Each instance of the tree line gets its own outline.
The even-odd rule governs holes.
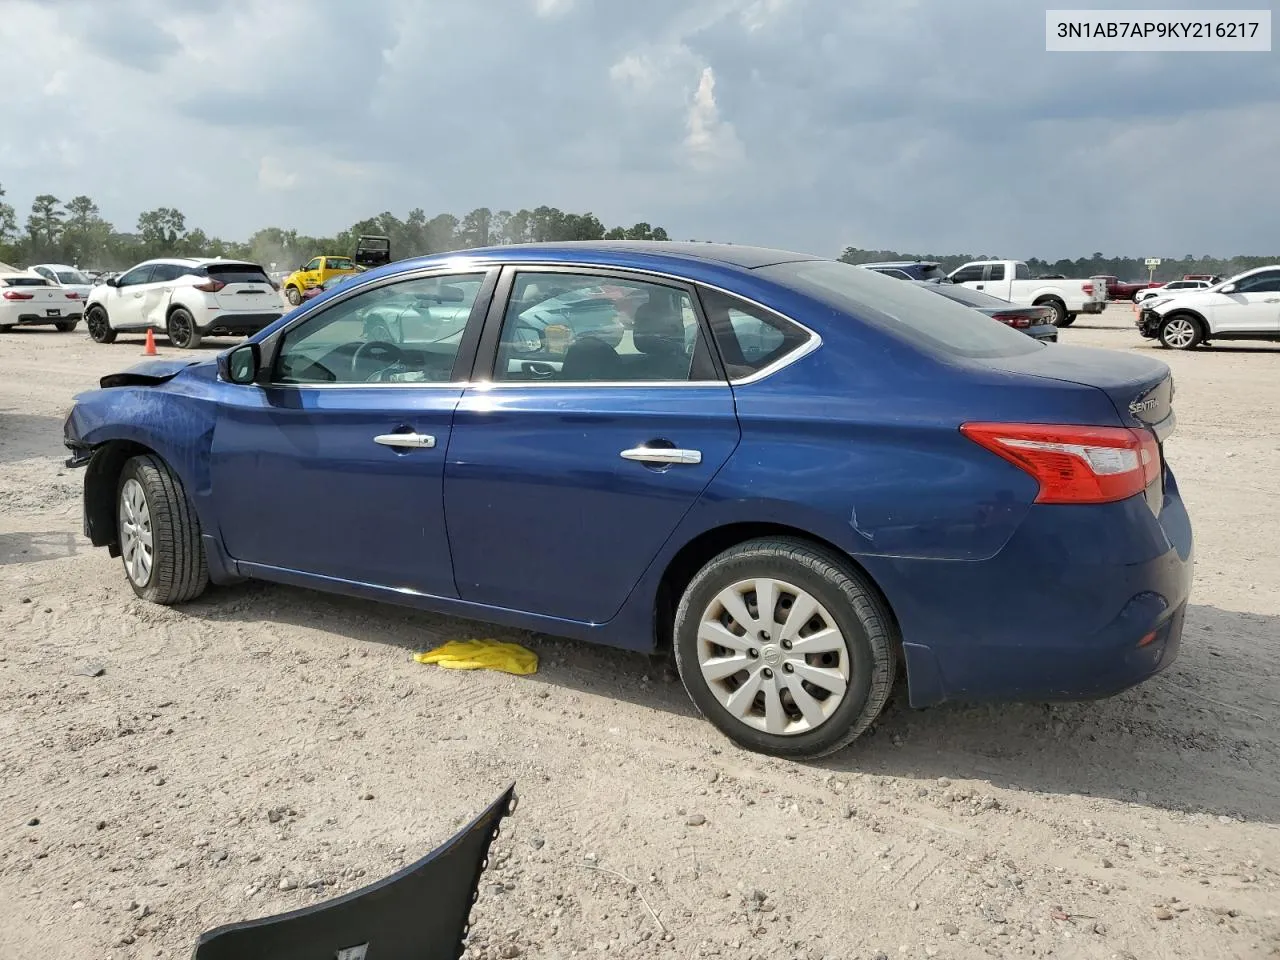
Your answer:
[[[168,256],[216,256],[245,259],[265,265],[276,263],[279,269],[291,269],[318,253],[351,254],[360,234],[388,236],[396,259],[497,244],[604,239],[669,240],[666,229],[645,222],[609,228],[592,213],[573,213],[547,206],[512,211],[478,208],[460,218],[447,212],[430,217],[420,208],[412,209],[403,220],[389,212],[357,222],[335,236],[317,237],[278,227],[261,228],[245,241],[228,241],[188,225],[185,215],[174,207],[160,207],[140,213],[133,231],[121,231],[103,217],[97,204],[89,196],[77,196],[65,202],[50,194],[36,196],[23,225],[0,185],[0,261],[15,265],[49,262],[70,263],[85,269],[121,270],[148,258]]]
[[[173,207],[160,207],[140,213],[133,230],[121,230],[103,217],[96,202],[83,194],[64,202],[49,193],[36,196],[23,223],[0,185],[0,261],[14,265],[48,262],[72,263],[86,269],[119,270],[148,258],[166,256],[224,256],[289,269],[320,253],[351,254],[360,234],[389,236],[395,259],[496,244],[605,239],[669,240],[666,229],[645,222],[609,228],[592,213],[572,213],[548,206],[512,211],[478,208],[460,218],[447,212],[430,217],[419,207],[402,219],[388,212],[359,221],[335,236],[317,237],[278,227],[262,228],[244,241],[227,241],[188,224],[183,212]],[[1148,272],[1141,257],[1108,257],[1097,251],[1091,257],[1050,261],[1034,257],[1026,259],[1033,276],[1060,274],[1071,278],[1110,274],[1126,280],[1146,279]],[[1154,276],[1166,281],[1192,272],[1228,276],[1259,266],[1280,262],[1280,257],[1239,256],[1228,258],[1188,255],[1180,258],[1164,257]],[[988,254],[916,254],[846,247],[839,259],[853,264],[893,260],[935,260],[949,271],[971,260],[996,259]]]
[[[1033,277],[1059,275],[1070,278],[1086,278],[1094,276],[1114,276],[1127,281],[1145,281],[1149,275],[1144,258],[1124,257],[1108,257],[1096,251],[1091,257],[1050,261],[1033,257],[1024,259]],[[1258,267],[1280,263],[1280,256],[1239,256],[1224,258],[1188,254],[1180,258],[1160,256],[1161,264],[1155,269],[1154,279],[1167,281],[1180,278],[1186,274],[1211,274],[1227,277]],[[868,250],[848,246],[838,259],[854,264],[893,261],[937,261],[948,273],[967,262],[998,259],[1019,259],[986,254],[915,254],[884,250]]]

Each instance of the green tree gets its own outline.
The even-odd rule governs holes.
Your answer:
[[[40,194],[34,200],[26,224],[29,241],[29,248],[26,252],[27,259],[35,261],[51,259],[60,256],[60,244],[64,230],[65,214],[60,208],[60,200],[51,194]]]
[[[137,226],[138,235],[144,248],[151,257],[177,254],[181,241],[187,236],[185,217],[177,208],[167,207],[159,207],[139,215]]]
[[[17,238],[17,222],[16,213],[12,205],[4,201],[5,191],[2,185],[0,185],[0,245],[7,246]]]

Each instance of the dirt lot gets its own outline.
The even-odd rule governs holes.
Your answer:
[[[199,931],[220,923],[287,910],[353,889],[427,852],[515,780],[522,806],[506,824],[476,910],[472,957],[670,956],[681,957],[1259,957],[1280,955],[1280,506],[1280,351],[1257,345],[1161,357],[1176,369],[1179,431],[1167,447],[1195,521],[1199,569],[1182,656],[1170,672],[1123,696],[1091,705],[905,708],[901,693],[873,735],[820,765],[799,765],[738,753],[696,716],[673,676],[646,658],[269,585],[217,589],[181,610],[142,605],[128,589],[118,563],[80,537],[80,473],[64,469],[60,425],[74,394],[141,355],[139,338],[99,347],[83,335],[34,331],[0,337],[0,959],[187,956]],[[454,673],[414,663],[411,652],[476,634],[516,638],[540,651],[543,669],[532,678]],[[1144,351],[1125,307],[1063,331],[1065,342]]]

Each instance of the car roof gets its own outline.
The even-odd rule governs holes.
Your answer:
[[[74,270],[80,272],[80,268],[75,267],[71,265],[58,263],[39,263],[31,266],[27,269],[32,270],[36,267],[43,267],[54,270]]]
[[[874,262],[858,264],[860,266],[869,268],[880,267],[897,267],[920,266],[940,266],[939,262],[935,261],[921,260],[901,260],[899,261],[894,261]]]
[[[505,245],[457,251],[431,256],[430,260],[465,258],[500,261],[504,260],[610,264],[625,266],[640,255],[669,263],[673,261],[725,265],[748,270],[781,263],[828,259],[819,256],[756,246],[690,241],[599,240],[595,241],[572,241]]]

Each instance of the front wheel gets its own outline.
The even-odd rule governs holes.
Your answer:
[[[285,291],[286,298],[290,304],[296,306],[300,304],[302,299],[300,290],[294,286],[288,286]]]
[[[180,349],[193,349],[200,344],[202,337],[190,312],[184,308],[178,307],[170,313],[167,323],[167,335],[172,345]]]
[[[162,460],[152,455],[141,455],[128,460],[121,473],[117,493],[119,547],[127,579],[137,596],[150,602],[167,605],[183,602],[199,596],[207,587],[208,575],[199,522],[187,499],[181,481]]]
[[[91,338],[96,342],[102,344],[109,344],[114,342],[116,338],[116,331],[111,328],[106,311],[101,306],[95,305],[88,309],[85,315],[86,324]]]
[[[1203,331],[1198,321],[1193,317],[1183,314],[1178,314],[1165,319],[1159,329],[1159,338],[1163,346],[1170,349],[1183,350],[1190,350],[1197,346],[1203,339]]]
[[[772,538],[747,542],[718,555],[695,576],[680,601],[674,624],[675,656],[680,676],[692,700],[709,720],[732,741],[747,749],[785,757],[817,757],[837,751],[863,733],[881,712],[893,687],[896,665],[892,617],[872,585],[846,559],[798,539]]]

